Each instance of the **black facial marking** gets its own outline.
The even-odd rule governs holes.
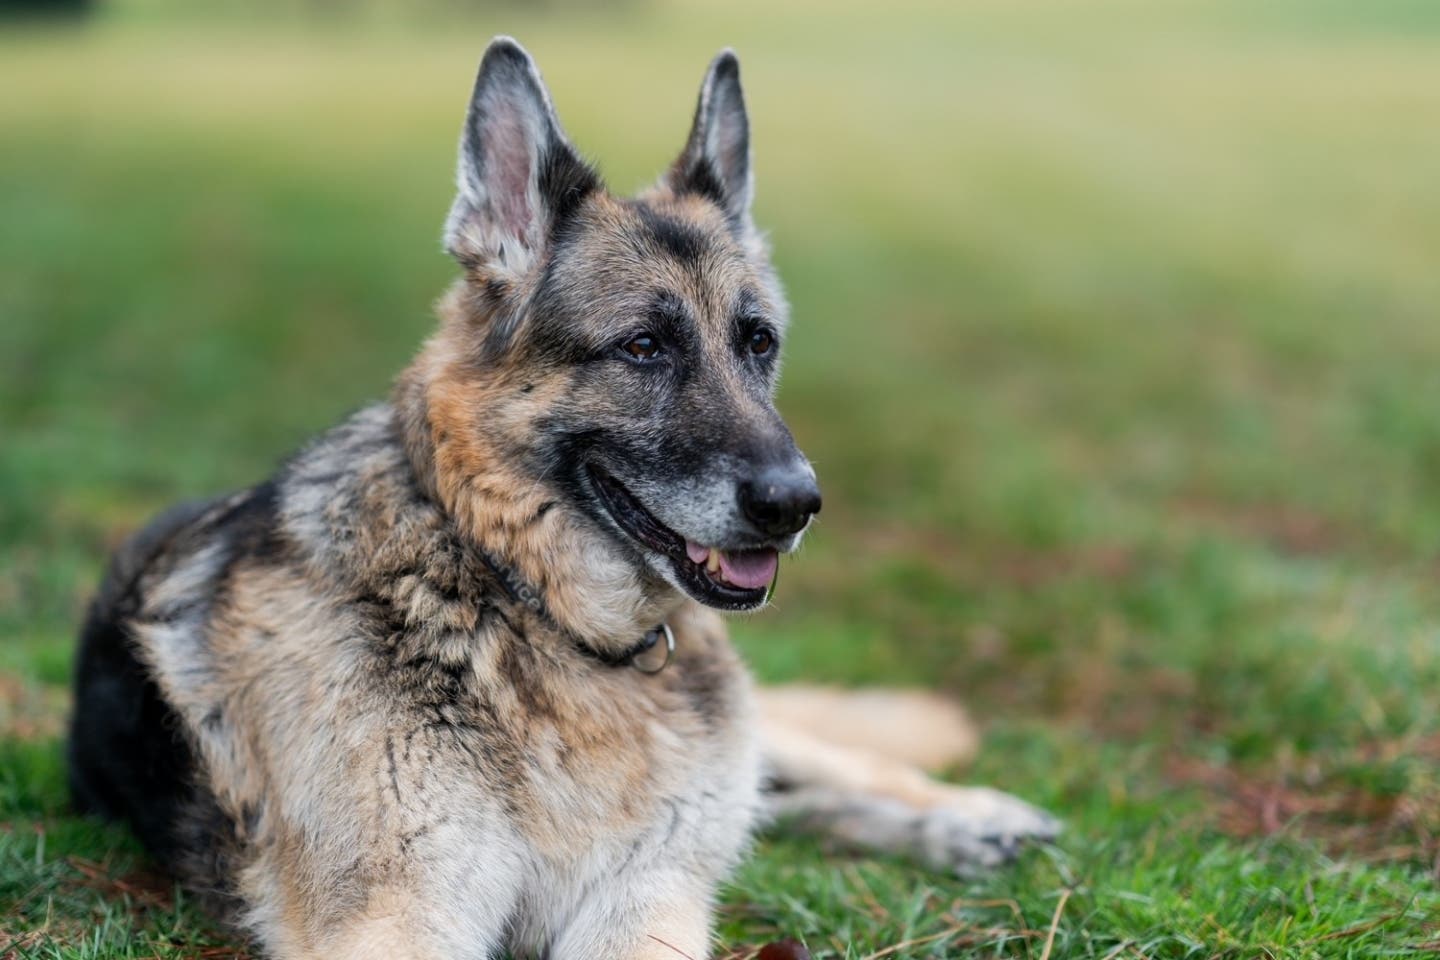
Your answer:
[[[702,231],[677,219],[664,215],[643,204],[636,206],[641,220],[653,243],[665,252],[683,264],[689,265],[697,262],[709,247],[709,240]]]
[[[767,312],[759,298],[753,290],[747,288],[741,290],[736,297],[731,313],[731,324],[734,338],[738,341],[744,340],[757,328],[766,322]]]
[[[650,330],[657,335],[672,349],[682,354],[693,351],[698,348],[699,339],[693,315],[683,298],[671,291],[663,290],[656,292],[645,318]]]
[[[580,333],[583,317],[577,315],[565,284],[560,278],[560,266],[571,253],[571,245],[578,235],[572,230],[564,238],[557,239],[545,264],[528,308],[528,327],[525,339],[527,348],[539,357],[560,365],[574,365],[593,359],[593,347]],[[578,218],[574,221],[577,225],[585,218]],[[504,348],[501,344],[491,355]]]
[[[682,297],[672,291],[666,290],[660,290],[655,293],[649,310],[651,319],[659,323],[667,325],[677,325],[687,323],[689,316],[689,311]]]
[[[576,322],[565,308],[560,298],[546,295],[542,287],[542,292],[536,298],[532,307],[529,331],[526,338],[526,349],[548,362],[562,366],[578,365],[594,359],[594,348],[587,340],[576,333]]]

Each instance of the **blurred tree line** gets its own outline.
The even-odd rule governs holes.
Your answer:
[[[0,0],[0,16],[14,17],[19,16],[42,17],[80,17],[92,11],[95,5],[93,0]]]
[[[394,19],[418,18],[423,19],[439,16],[465,16],[499,10],[606,10],[629,9],[639,5],[642,0],[172,0],[159,0],[146,5],[150,12],[170,10],[188,15],[210,12],[221,14],[242,13],[264,19],[271,17],[282,19],[308,18],[337,20],[362,19],[378,16]],[[81,18],[114,4],[99,0],[0,0],[0,16],[47,18]]]

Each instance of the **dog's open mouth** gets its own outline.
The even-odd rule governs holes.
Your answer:
[[[620,482],[598,467],[591,465],[588,471],[599,500],[616,524],[630,537],[645,547],[668,558],[679,582],[693,598],[710,606],[734,610],[754,608],[764,602],[768,586],[774,579],[778,566],[778,551],[772,547],[721,550],[690,541],[659,521]]]

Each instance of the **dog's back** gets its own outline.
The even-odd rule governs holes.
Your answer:
[[[147,605],[147,596],[202,549],[240,551],[263,517],[274,488],[266,485],[237,495],[178,505],[158,517],[118,549],[82,626],[75,670],[75,703],[68,745],[69,782],[77,810],[128,823],[150,853],[191,887],[214,898],[216,907],[224,907],[224,838],[233,835],[233,827],[209,791],[184,726],[162,694],[142,654],[133,626]],[[221,570],[208,581],[189,584],[193,597],[214,596]]]
[[[165,857],[173,848],[172,826],[193,768],[193,758],[184,737],[176,736],[174,717],[140,659],[127,623],[141,605],[139,580],[212,504],[187,502],[163,514],[120,547],[89,610],[81,634],[76,666],[75,703],[69,747],[69,768],[72,796],[79,811],[129,821],[147,847]]]

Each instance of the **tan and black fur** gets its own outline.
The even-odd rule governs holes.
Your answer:
[[[658,186],[634,199],[613,198],[565,139],[532,61],[515,42],[500,38],[485,53],[461,140],[459,190],[444,239],[465,274],[440,304],[441,328],[398,382],[392,402],[365,409],[320,437],[257,488],[166,513],[119,552],[83,631],[70,752],[73,792],[81,808],[129,821],[150,850],[272,957],[633,958],[708,955],[712,895],[766,813],[784,815],[851,844],[910,853],[946,869],[998,862],[1024,837],[1054,833],[1048,817],[1003,793],[936,784],[918,768],[955,762],[974,746],[962,715],[924,695],[778,691],[757,696],[714,611],[761,607],[773,553],[793,550],[820,502],[813,475],[772,405],[786,307],[752,219],[749,132],[733,54],[711,64],[687,146]],[[674,634],[674,661],[664,664],[663,629]]]

